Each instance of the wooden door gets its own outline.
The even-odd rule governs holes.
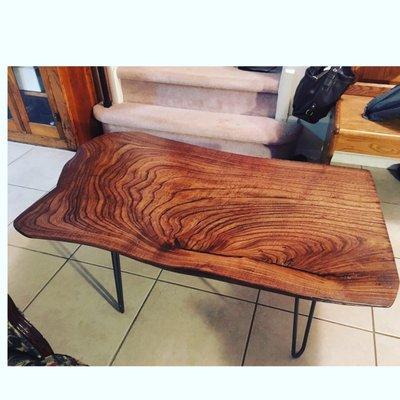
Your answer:
[[[95,121],[92,114],[92,108],[99,101],[90,67],[8,67],[8,136],[10,140],[53,147],[73,149],[101,132],[100,124]]]

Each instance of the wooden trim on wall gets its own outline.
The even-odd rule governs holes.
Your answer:
[[[70,149],[67,144],[65,140],[53,137],[46,136],[42,136],[37,134],[31,134],[29,135],[25,133],[10,131],[9,129],[8,134],[8,140],[32,144],[50,147],[65,149]]]
[[[57,71],[64,96],[66,100],[68,111],[73,130],[76,145],[80,145],[101,133],[102,131],[100,123],[96,121],[93,115],[93,106],[99,102],[92,74],[91,67],[57,67]]]
[[[64,91],[62,87],[58,71],[58,67],[41,67],[40,69],[42,76],[43,82],[51,93],[51,100],[59,115],[61,120],[58,125],[61,125],[62,137],[67,143],[68,148],[73,149],[77,149],[77,144],[74,132],[74,125],[72,121]]]

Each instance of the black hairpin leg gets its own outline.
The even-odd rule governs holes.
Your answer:
[[[293,322],[292,342],[291,355],[294,358],[299,358],[303,353],[305,351],[309,334],[316,304],[316,300],[312,300],[309,314],[305,330],[301,347],[298,351],[296,351],[297,343],[297,332],[299,308],[299,298],[295,297],[294,315]]]
[[[112,262],[114,274],[115,283],[117,295],[117,300],[118,304],[117,307],[119,312],[123,313],[124,311],[123,289],[122,284],[120,261],[119,253],[115,252],[111,252]]]

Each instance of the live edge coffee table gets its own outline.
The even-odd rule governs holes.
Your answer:
[[[178,272],[209,277],[248,286],[293,295],[295,299],[291,352],[293,357],[299,357],[305,350],[316,301],[379,307],[390,307],[398,291],[398,277],[390,243],[370,171],[314,164],[256,158],[222,152],[164,139],[142,133],[107,133],[81,146],[74,157],[65,165],[56,188],[32,205],[15,220],[14,227],[27,237],[67,241],[99,247],[111,251],[119,311],[124,312],[123,296],[119,254]],[[307,323],[300,349],[296,346],[299,297],[312,300]]]

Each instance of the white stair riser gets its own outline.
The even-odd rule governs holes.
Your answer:
[[[232,153],[264,158],[274,158],[287,159],[292,156],[296,146],[296,141],[280,145],[269,145],[269,146],[258,143],[251,143],[227,140],[198,137],[191,135],[185,135],[168,132],[164,132],[145,129],[141,129],[140,131],[155,135],[161,137],[182,142],[227,152]],[[132,132],[133,136],[132,128],[105,123],[103,123],[104,132]]]
[[[262,93],[242,91],[209,88],[161,83],[130,80],[122,79],[121,82],[124,102],[130,102],[180,108],[216,112],[269,117],[274,119],[276,108],[277,95],[272,93]]]

